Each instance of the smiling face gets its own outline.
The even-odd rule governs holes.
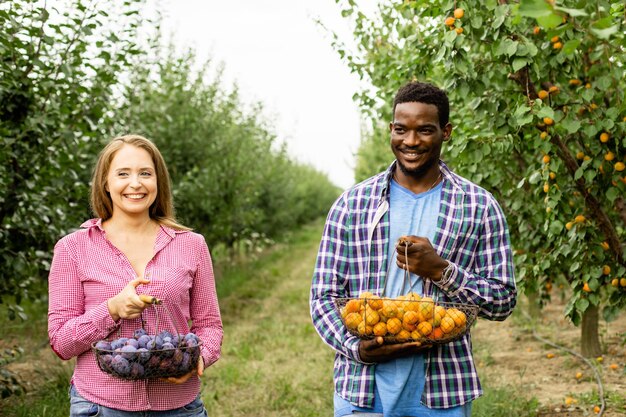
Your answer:
[[[433,177],[433,180],[438,174],[438,163],[441,152],[442,143],[449,139],[452,127],[449,123],[442,128],[439,122],[438,110],[435,105],[418,102],[405,102],[396,104],[393,122],[390,123],[391,141],[391,148],[397,160],[397,164],[402,174],[415,180]]]
[[[157,176],[153,161],[149,153],[144,149],[125,143],[113,156],[106,179],[106,190],[110,195],[113,207],[113,215],[144,216],[149,217],[149,211],[157,196]]]

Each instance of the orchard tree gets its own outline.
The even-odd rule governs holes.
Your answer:
[[[372,133],[358,153],[380,165],[372,150],[391,118],[389,103],[398,87],[410,80],[431,81],[447,90],[452,106],[453,137],[443,155],[457,170],[492,191],[502,204],[508,218],[514,247],[518,286],[533,299],[548,301],[554,284],[568,285],[572,295],[563,313],[582,329],[581,350],[585,356],[599,355],[598,320],[600,310],[607,321],[613,319],[626,304],[626,270],[625,250],[626,230],[626,127],[625,78],[626,49],[624,1],[618,0],[597,1],[493,0],[460,1],[424,0],[380,3],[377,12],[370,16],[361,11],[353,0],[338,0],[344,17],[352,21],[358,48],[350,50],[336,36],[334,46],[353,71],[372,86],[356,95],[366,114],[372,116]]]

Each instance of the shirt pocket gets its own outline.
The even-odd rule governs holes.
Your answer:
[[[150,284],[143,286],[147,294],[152,295],[160,299],[169,306],[175,305],[179,308],[189,305],[190,290],[192,286],[194,277],[193,272],[186,268],[178,267],[156,267],[151,273],[150,280]]]

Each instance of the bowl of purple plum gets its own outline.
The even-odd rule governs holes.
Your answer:
[[[202,341],[194,333],[180,334],[173,334],[166,330],[154,335],[149,334],[142,328],[135,330],[133,337],[121,337],[111,341],[103,340],[93,343],[92,348],[95,354],[98,365],[102,371],[116,377],[127,380],[134,380],[172,377],[176,378],[185,375],[197,367]]]

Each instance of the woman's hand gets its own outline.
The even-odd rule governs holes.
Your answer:
[[[198,363],[197,369],[190,371],[189,373],[177,378],[171,377],[166,378],[162,379],[163,381],[175,384],[181,384],[187,381],[191,377],[197,374],[200,378],[203,375],[204,365],[203,359],[200,355]]]
[[[371,340],[361,340],[359,343],[359,356],[362,361],[368,363],[379,363],[389,361],[389,360],[422,352],[431,348],[431,345],[424,345],[420,342],[410,342],[394,344],[384,344],[384,340],[381,336]]]
[[[140,317],[142,311],[150,305],[150,304],[142,302],[136,291],[136,287],[142,284],[150,284],[149,280],[142,278],[136,278],[128,283],[118,294],[107,301],[109,312],[114,321],[118,321],[120,318],[127,319],[134,319]]]

